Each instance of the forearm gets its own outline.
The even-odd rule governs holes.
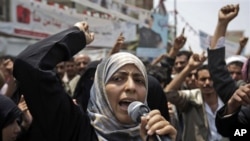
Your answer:
[[[9,97],[12,97],[16,89],[16,82],[13,76],[9,77],[9,79],[7,81],[8,87],[6,92],[5,95]]]
[[[224,103],[228,103],[227,102],[233,94],[237,88],[235,82],[231,77],[230,74],[227,69],[225,59],[225,48],[223,47],[224,48],[220,48],[213,50],[209,50],[208,48],[208,66],[210,74],[213,81],[213,85],[218,94]]]
[[[243,49],[243,47],[239,46],[238,50],[236,51],[236,55],[241,55],[241,53]]]
[[[179,51],[180,50],[178,50],[173,47],[171,47],[169,52],[165,54],[160,56],[151,63],[154,64],[158,64],[156,63],[161,62],[161,65],[164,67],[168,67],[166,66],[171,67],[173,67],[175,59],[176,56]],[[161,61],[163,60],[166,62]]]
[[[151,65],[155,65],[159,63],[165,56],[163,55],[161,55],[159,56],[152,61],[151,64]]]
[[[57,114],[61,112],[70,115],[73,110],[72,100],[68,97],[54,71],[53,70],[57,63],[70,58],[76,53],[85,47],[85,37],[82,31],[75,27],[73,27],[50,37],[30,46],[21,53],[17,58],[14,64],[14,69],[13,74],[20,85],[20,91],[24,96],[31,113],[34,118],[38,122],[43,126],[48,126],[50,122],[46,123],[41,119],[39,118],[40,116]],[[51,118],[47,116],[46,121],[54,120],[55,117]],[[63,105],[60,103],[64,103]],[[71,107],[70,109],[67,107]]]
[[[189,66],[186,66],[171,82],[165,87],[164,91],[166,92],[170,91],[177,90],[179,89],[182,83],[185,79],[186,77],[192,70]]]
[[[180,50],[178,50],[173,47],[171,47],[171,48],[168,54],[167,54],[169,58],[170,58],[174,59],[179,51]]]
[[[199,104],[200,103],[199,99],[200,91],[199,89],[194,89],[190,90],[175,90],[167,92],[165,92],[166,98],[167,96],[168,101],[175,105],[180,111],[186,111],[190,105],[190,103],[195,103]]]
[[[110,56],[114,54],[119,52],[120,50],[121,49],[117,47],[113,47],[110,51],[108,56]]]
[[[210,48],[211,49],[216,49],[216,45],[220,37],[225,37],[226,32],[228,24],[223,23],[219,23],[218,21],[218,23],[215,30],[214,34],[211,41]]]
[[[84,33],[77,28],[78,27],[73,27],[71,28],[63,31],[38,42],[26,48],[23,52],[18,55],[17,59],[20,59],[35,67],[40,67],[44,65],[47,65],[43,67],[53,69],[55,65],[62,61],[68,60],[70,58],[79,51],[85,47],[86,43],[85,37]]]
[[[225,111],[224,115],[228,115],[238,112],[241,106],[240,104],[231,104],[230,101],[229,99],[229,101],[226,105]]]

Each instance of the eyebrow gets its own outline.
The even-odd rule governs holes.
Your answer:
[[[132,72],[132,76],[137,77],[143,77],[142,73],[138,72]],[[116,74],[126,75],[130,74],[126,71],[121,70],[115,73]]]

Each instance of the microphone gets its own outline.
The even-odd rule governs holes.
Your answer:
[[[130,103],[128,107],[128,113],[132,120],[136,123],[140,123],[141,121],[141,116],[143,116],[147,115],[150,111],[149,107],[145,105],[141,102],[137,101],[133,101],[135,102]],[[157,141],[171,141],[171,139],[167,136],[163,136],[159,137],[161,136],[155,134],[154,136],[156,137]]]
[[[130,103],[128,107],[128,113],[132,120],[136,123],[140,123],[141,121],[141,116],[144,116],[150,112],[150,109],[145,105],[141,102],[137,101],[133,101],[135,102]]]

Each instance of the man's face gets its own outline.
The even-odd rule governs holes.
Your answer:
[[[241,67],[234,64],[231,64],[227,66],[227,68],[229,72],[231,75],[232,79],[236,80],[234,81],[242,80],[242,73],[241,69],[243,69]]]
[[[76,75],[76,65],[74,61],[68,61],[65,63],[66,71],[68,76],[71,77]]]
[[[76,67],[79,74],[82,74],[85,69],[90,61],[90,58],[87,56],[81,55],[83,56],[80,56],[76,58],[75,57]]]
[[[182,71],[187,64],[188,63],[188,59],[187,56],[183,55],[179,56],[176,57],[174,67],[176,72],[179,73]]]
[[[64,62],[60,62],[62,63],[58,63],[56,66],[56,71],[61,78],[62,78],[65,72],[65,66]]]
[[[190,72],[190,74],[186,77],[185,82],[186,84],[189,89],[193,89],[197,88],[196,81],[196,76],[195,75],[197,71],[198,70],[194,70]]]
[[[203,95],[215,93],[215,89],[213,87],[213,81],[212,81],[208,70],[206,69],[202,69],[204,70],[199,70],[197,73],[197,82],[196,80],[197,84],[196,82],[198,88],[200,88]]]

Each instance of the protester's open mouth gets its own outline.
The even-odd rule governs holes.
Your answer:
[[[121,100],[119,103],[120,106],[122,110],[126,110],[127,111],[129,104],[133,102],[132,100]]]

